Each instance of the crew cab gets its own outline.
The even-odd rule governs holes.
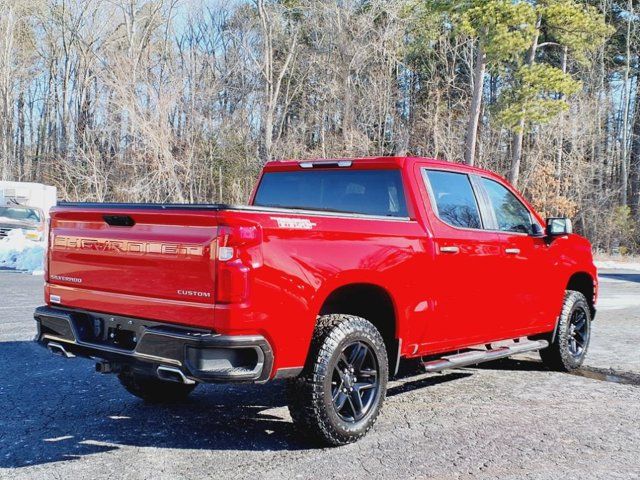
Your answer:
[[[587,351],[597,295],[597,277],[588,240],[571,232],[571,222],[565,218],[541,219],[528,202],[501,177],[482,169],[433,159],[406,157],[267,162],[248,206],[151,204],[64,203],[52,209],[45,279],[45,305],[34,311],[38,329],[37,341],[59,355],[94,358],[98,372],[115,373],[128,391],[148,401],[179,401],[203,382],[265,382],[286,378],[291,416],[304,433],[332,446],[356,441],[373,425],[384,401],[388,378],[398,372],[401,359],[418,358],[428,373],[538,350],[548,368],[567,371],[580,366]]]

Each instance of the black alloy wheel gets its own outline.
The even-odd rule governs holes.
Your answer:
[[[588,344],[590,335],[590,328],[589,315],[584,307],[580,306],[573,311],[570,318],[568,337],[568,349],[572,356],[577,359],[581,358]]]
[[[567,372],[579,368],[584,361],[589,345],[591,334],[592,308],[587,299],[582,292],[567,289],[555,331],[541,337],[549,341],[549,346],[539,352],[543,363],[551,370]]]
[[[377,328],[370,322],[363,318],[347,314],[327,314],[319,317],[313,336],[307,362],[301,374],[288,382],[289,412],[302,435],[323,445],[337,446],[353,442],[365,435],[373,426],[385,400],[389,371],[385,341]]]
[[[338,358],[333,370],[332,385],[332,393],[333,405],[337,414],[343,421],[351,423],[361,420],[371,409],[376,400],[379,393],[379,371],[377,359],[370,346],[360,340],[347,345]]]

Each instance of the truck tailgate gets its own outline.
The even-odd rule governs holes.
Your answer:
[[[162,208],[102,208],[75,206],[55,208],[52,212],[48,264],[47,302],[90,310],[162,320],[166,319],[189,324],[210,325],[213,319],[215,276],[216,227],[217,212],[213,210],[166,210]]]

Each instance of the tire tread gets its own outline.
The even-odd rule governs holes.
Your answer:
[[[319,316],[312,339],[307,363],[299,377],[290,381],[288,385],[289,409],[292,418],[298,429],[308,434],[322,444],[336,446],[351,443],[365,436],[372,427],[384,401],[388,374],[386,352],[384,341],[375,326],[363,318],[352,315],[339,314]],[[378,358],[381,377],[379,405],[364,429],[359,432],[346,435],[332,428],[328,413],[323,406],[323,383],[328,372],[328,365],[336,349],[345,337],[356,332],[365,333],[385,358]]]
[[[579,368],[588,350],[588,343],[585,347],[585,349],[579,361],[576,361],[568,350],[567,345],[566,336],[568,333],[568,324],[573,307],[578,303],[583,302],[588,308],[588,303],[585,297],[581,292],[572,290],[567,290],[565,294],[561,311],[559,318],[555,336],[548,347],[540,351],[540,356],[545,366],[551,370],[566,372]],[[591,321],[590,314],[587,321]]]

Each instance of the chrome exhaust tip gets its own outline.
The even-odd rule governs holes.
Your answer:
[[[183,372],[179,369],[174,367],[164,366],[159,366],[156,371],[157,375],[161,380],[172,381],[189,385],[192,385],[196,383],[195,381],[186,377]]]
[[[73,358],[76,356],[75,355],[65,349],[64,346],[59,343],[55,342],[48,342],[47,347],[51,353],[58,355],[64,356],[66,358]]]

